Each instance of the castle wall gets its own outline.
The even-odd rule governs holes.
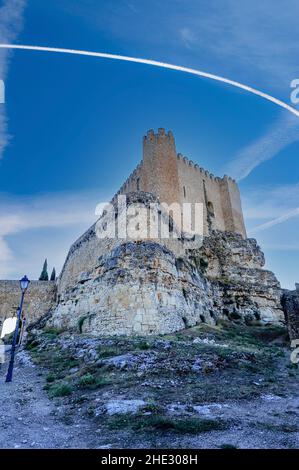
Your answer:
[[[27,291],[25,295],[23,311],[26,318],[26,325],[30,324],[33,321],[35,321],[45,314],[55,305],[56,291],[56,283],[52,281],[31,281]],[[2,329],[2,325],[5,319],[16,315],[16,312],[19,305],[21,293],[19,281],[3,280],[0,283],[0,329]]]
[[[229,231],[241,234],[245,238],[247,237],[245,225],[243,215],[241,203],[241,199],[239,189],[237,184],[229,177],[225,176],[221,181],[220,185],[222,201],[223,215],[225,222],[226,230]]]
[[[214,176],[180,154],[176,153],[175,141],[172,132],[166,133],[164,129],[159,129],[156,135],[153,130],[149,131],[143,140],[143,159],[112,199],[111,203],[116,204],[118,195],[122,195],[142,191],[150,193],[158,197],[160,201],[168,204],[177,203],[181,205],[185,202],[203,204],[203,223],[204,235],[208,235],[211,229],[235,232],[246,238],[246,233],[243,218],[239,191],[236,183],[228,177],[222,179]],[[112,239],[101,240],[97,238],[93,226],[74,243],[70,250],[59,280],[59,295],[76,283],[82,274],[83,277],[96,266],[98,258],[112,249],[124,242],[124,240]],[[176,256],[180,256],[185,252],[182,243],[176,240],[163,240],[163,244],[173,251]],[[181,222],[180,218],[174,213],[174,221],[180,226]]]
[[[95,232],[95,225],[94,225],[86,232],[71,246],[63,268],[58,281],[58,296],[60,297],[66,290],[70,288],[82,279],[88,278],[88,273],[94,269],[97,264],[98,258],[112,249],[120,243],[117,239],[98,239]]]
[[[221,179],[215,177],[186,158],[179,154],[177,159],[180,184],[180,202],[197,203],[203,203],[204,219],[204,235],[208,235],[210,229],[217,229],[222,231],[226,230],[225,221],[222,205],[222,196],[220,188]],[[208,212],[208,207],[210,208],[209,213]]]
[[[114,202],[119,194],[127,194],[138,190],[152,193],[158,197],[160,201],[168,204],[177,203],[181,205],[185,202],[190,203],[202,203],[204,215],[204,235],[208,235],[211,229],[239,233],[246,239],[246,231],[242,211],[240,194],[237,183],[229,177],[220,178],[216,177],[181,154],[177,154],[174,137],[171,132],[166,133],[164,129],[159,129],[157,135],[151,129],[143,139],[143,160],[132,173],[114,197]],[[174,220],[180,226],[181,220],[174,213]]]
[[[58,281],[58,294],[59,300],[64,297],[65,293],[75,285],[79,283],[83,283],[90,278],[90,273],[96,268],[99,258],[119,246],[131,239],[133,239],[133,235],[129,233],[126,239],[116,237],[114,238],[98,238],[96,234],[96,225],[94,224],[71,246]],[[191,248],[195,242],[197,247],[200,241],[190,241],[179,238],[179,235],[172,237],[160,239],[162,234],[158,233],[159,243],[165,246],[169,249],[177,256],[182,256],[185,252],[185,248]],[[149,208],[151,203],[157,202],[157,198],[151,194],[139,192],[128,192],[127,206],[133,203],[136,210],[146,207]],[[113,200],[116,212],[118,211],[117,200],[117,195]],[[149,219],[140,223],[144,227],[149,223]],[[148,236],[140,238],[151,240],[150,232],[148,229]],[[119,219],[122,215],[122,207],[121,212],[116,214]],[[103,217],[103,223],[107,220]],[[141,220],[139,215],[138,221]],[[102,220],[102,216],[98,221]]]
[[[119,195],[128,194],[128,193],[137,191],[138,190],[145,191],[144,177],[143,174],[144,174],[142,162],[134,169],[134,170],[114,196],[111,202],[116,203],[118,194]]]

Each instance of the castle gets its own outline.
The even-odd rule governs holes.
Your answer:
[[[43,305],[39,299],[39,317],[45,316],[46,325],[98,335],[165,334],[204,322],[215,325],[220,319],[245,322],[282,323],[284,319],[281,303],[281,287],[274,274],[264,269],[264,256],[254,239],[247,239],[238,186],[229,176],[216,177],[176,152],[175,142],[172,132],[159,129],[157,135],[151,129],[143,139],[143,159],[113,198],[112,205],[116,207],[118,195],[126,195],[126,208],[117,209],[112,219],[121,219],[123,210],[132,206],[149,208],[153,203],[162,202],[168,204],[201,203],[203,208],[203,237],[191,241],[182,233],[169,239],[145,237],[137,240],[105,237],[101,239],[97,235],[97,224],[93,225],[71,246],[61,273],[56,284],[47,285],[47,300]],[[173,213],[171,220],[172,233],[179,226],[181,214]],[[29,291],[26,309],[35,311],[34,317],[36,321],[36,308],[31,308]],[[9,297],[9,284],[3,297]],[[4,313],[0,303],[0,315],[7,314],[8,308]],[[104,212],[99,222],[106,218]]]
[[[149,130],[143,140],[143,159],[119,190],[114,199],[120,194],[127,194],[131,192],[140,191],[152,193],[162,201],[170,205],[174,203],[202,203],[204,210],[204,235],[208,235],[211,229],[239,233],[246,239],[246,231],[242,212],[240,195],[237,183],[228,176],[222,178],[216,177],[179,153],[177,155],[174,137],[171,131],[167,132],[161,127],[156,135],[153,130]]]

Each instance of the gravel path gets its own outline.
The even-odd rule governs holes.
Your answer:
[[[29,364],[27,357],[23,352],[16,360],[14,371],[13,382],[5,384],[5,376],[7,368],[7,364],[0,366],[0,394],[2,403],[0,421],[0,448],[30,448],[34,449],[41,448],[84,448],[95,447],[99,444],[94,442],[94,433],[92,429],[92,423],[81,419],[70,424],[64,423],[55,416],[56,409],[54,403],[47,396],[43,388],[44,381],[38,369]]]

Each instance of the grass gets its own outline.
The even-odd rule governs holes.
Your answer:
[[[68,396],[72,394],[73,389],[71,385],[65,382],[66,383],[56,383],[52,385],[49,389],[49,395],[52,397],[63,397]]]
[[[25,348],[26,350],[31,351],[36,350],[39,344],[40,343],[36,340],[30,340],[26,342]]]
[[[156,402],[152,400],[148,400],[148,401],[144,407],[142,409],[143,412],[149,412],[155,414],[160,414],[162,411],[162,407]]]
[[[217,430],[223,430],[228,428],[227,423],[221,420],[204,419],[195,417],[185,418],[174,418],[158,415],[153,415],[145,416],[138,414],[139,415],[134,415],[126,413],[111,417],[107,420],[106,424],[110,429],[115,430],[130,428],[136,431],[168,431],[183,434],[195,434]]]
[[[46,378],[47,383],[51,383],[55,382],[57,378],[55,374],[51,373],[49,373]]]
[[[88,373],[80,377],[78,384],[79,388],[94,390],[113,383],[111,379],[106,376],[101,375],[97,374],[95,375]]]
[[[79,381],[79,386],[84,387],[82,388],[87,387],[94,384],[96,380],[95,376],[91,374],[86,374],[82,376]]]
[[[101,346],[98,348],[98,352],[99,358],[107,358],[115,356],[123,354],[122,353],[122,351],[116,346]]]
[[[44,328],[43,332],[42,333],[43,336],[50,340],[53,339],[54,339],[60,334],[64,331],[61,330],[53,327],[53,328],[48,327],[50,328]]]
[[[146,350],[150,349],[150,345],[149,342],[145,341],[139,341],[136,345],[136,349],[142,350]]]
[[[48,369],[46,380],[46,388],[51,394],[61,382],[69,384],[73,389],[74,397],[79,399],[80,394],[89,396],[94,391],[107,386],[112,395],[120,388],[126,394],[149,392],[147,397],[148,401],[141,412],[151,414],[132,417],[128,416],[119,417],[119,424],[137,429],[157,429],[164,426],[174,432],[184,432],[178,428],[188,428],[183,417],[174,419],[163,416],[166,404],[179,401],[197,404],[201,403],[222,402],[228,399],[244,400],[256,398],[262,393],[273,393],[278,396],[284,388],[281,376],[293,377],[299,372],[296,366],[287,367],[287,350],[281,342],[272,344],[272,340],[279,339],[285,334],[285,328],[247,326],[222,323],[217,326],[199,325],[168,336],[125,338],[121,337],[101,338],[95,345],[99,358],[110,358],[114,356],[130,353],[142,358],[134,370],[117,368],[113,363],[97,362],[87,362],[73,357],[74,351],[72,347],[62,349],[61,337],[56,342],[43,335],[30,343],[30,352],[34,362]],[[214,339],[216,344],[193,343],[194,338]],[[106,423],[112,426],[118,418],[110,417]],[[200,370],[195,370],[193,366],[200,357]],[[199,424],[188,418],[190,429]],[[144,355],[144,362],[149,368],[141,368]],[[48,334],[56,333],[48,330]],[[216,425],[213,420],[210,425]]]

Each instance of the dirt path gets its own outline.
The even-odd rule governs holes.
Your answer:
[[[56,408],[43,389],[44,381],[37,367],[33,367],[24,361],[25,356],[22,352],[15,364],[13,382],[5,384],[5,376],[7,368],[7,364],[2,365],[0,369],[0,390],[1,404],[0,427],[0,448],[30,448],[34,449],[41,448],[84,448],[95,447],[100,444],[94,442],[94,433],[91,428],[92,424],[81,419],[70,424],[66,424],[55,417]]]

